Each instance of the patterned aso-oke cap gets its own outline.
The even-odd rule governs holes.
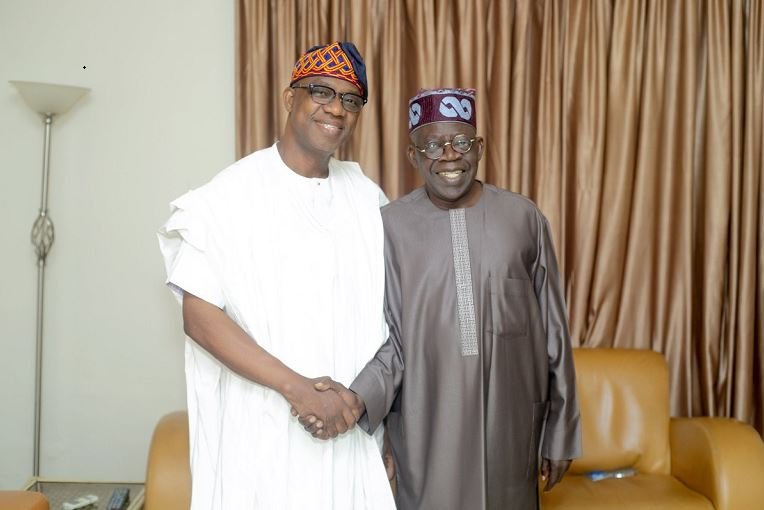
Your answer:
[[[322,46],[314,46],[301,56],[295,64],[291,77],[290,86],[299,80],[311,76],[324,76],[341,79],[350,82],[360,91],[364,100],[368,99],[368,88],[364,62],[359,52],[353,43],[336,41]]]
[[[475,89],[451,88],[443,88],[439,89],[422,89],[413,97],[409,101],[409,133],[424,125],[435,122],[462,122],[476,127]]]

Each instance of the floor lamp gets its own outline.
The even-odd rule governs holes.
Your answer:
[[[89,89],[80,87],[23,81],[10,81],[29,106],[43,118],[44,127],[43,161],[41,195],[39,214],[34,223],[31,234],[31,240],[36,252],[38,269],[37,276],[36,335],[35,389],[33,476],[40,477],[40,449],[43,333],[45,262],[54,241],[54,226],[48,214],[48,191],[51,129],[54,117],[66,113]]]

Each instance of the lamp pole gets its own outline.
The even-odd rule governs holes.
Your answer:
[[[54,226],[48,212],[49,176],[50,162],[51,130],[54,116],[64,114],[83,96],[90,90],[86,88],[63,85],[22,81],[9,82],[15,87],[28,105],[43,117],[44,131],[43,165],[40,206],[38,215],[32,227],[31,238],[37,257],[37,291],[36,314],[34,426],[33,453],[33,475],[36,479],[40,474],[40,451],[42,400],[42,378],[45,274],[46,259],[52,247],[55,236]]]
[[[48,213],[48,194],[51,130],[54,115],[47,113],[44,118],[45,131],[44,136],[43,170],[42,179],[42,189],[39,213],[32,227],[31,238],[37,257],[37,296],[36,317],[35,382],[33,473],[33,477],[38,477],[40,472],[39,466],[40,461],[42,375],[43,331],[45,276],[46,258],[52,247],[55,237],[54,225]]]

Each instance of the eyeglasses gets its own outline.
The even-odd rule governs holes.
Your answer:
[[[445,150],[445,146],[450,145],[454,151],[461,154],[465,154],[469,152],[476,138],[470,138],[466,135],[461,134],[455,136],[449,141],[429,141],[422,147],[415,146],[415,148],[418,152],[422,153],[428,158],[432,160],[439,160],[443,155]]]
[[[310,84],[306,85],[294,85],[290,87],[294,89],[301,88],[308,89],[308,92],[315,103],[323,105],[331,103],[336,96],[339,98],[343,108],[347,111],[353,113],[359,112],[367,101],[362,97],[353,93],[338,93],[330,87],[323,85]]]

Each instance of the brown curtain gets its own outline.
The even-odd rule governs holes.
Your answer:
[[[553,226],[568,302],[572,335],[577,346],[646,348],[664,353],[671,368],[672,414],[733,416],[764,430],[764,348],[761,337],[764,314],[764,179],[764,3],[759,0],[637,1],[593,0],[282,0],[237,0],[237,149],[240,156],[274,143],[286,119],[280,98],[297,56],[312,45],[338,39],[354,41],[366,59],[371,95],[351,143],[338,156],[357,160],[393,199],[421,183],[405,159],[408,98],[420,87],[459,86],[478,89],[478,130],[487,140],[480,176],[486,181],[529,196],[536,201]]]

